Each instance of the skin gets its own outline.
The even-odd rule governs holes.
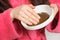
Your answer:
[[[51,4],[50,6],[54,11],[55,16],[56,15],[58,11],[58,8],[56,4]]]
[[[19,20],[24,22],[29,25],[36,24],[38,23],[40,18],[38,14],[35,13],[33,9],[34,9],[34,6],[32,4],[28,4],[26,5],[22,5],[17,7],[13,9],[12,10],[10,14],[11,17],[14,21],[14,17],[15,18]],[[58,8],[56,4],[51,4],[50,7],[53,8],[54,12],[55,15],[58,11]]]

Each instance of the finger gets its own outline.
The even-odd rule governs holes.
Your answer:
[[[39,18],[38,20],[36,17],[26,10],[24,10],[24,12],[28,17],[36,22],[39,22]]]
[[[27,10],[33,15],[37,18],[40,19],[40,16],[37,14],[36,14],[34,10],[28,7],[27,6]]]
[[[31,18],[25,14],[27,12],[22,12],[21,10],[20,14],[23,18],[29,21],[33,24],[37,24],[38,22],[35,21]],[[21,15],[21,13],[22,13],[22,14]]]
[[[23,17],[21,16],[19,16],[18,19],[29,25],[32,25],[32,23]]]

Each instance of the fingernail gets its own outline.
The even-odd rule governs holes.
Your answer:
[[[28,24],[31,25],[32,25],[32,23]]]
[[[40,20],[36,21],[39,22],[39,21]]]
[[[34,20],[38,22],[39,22],[39,19]]]
[[[40,19],[40,15],[38,18]]]
[[[35,24],[39,23],[37,22],[33,23]]]

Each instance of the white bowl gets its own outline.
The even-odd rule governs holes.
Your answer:
[[[34,11],[37,13],[45,12],[49,14],[50,16],[47,20],[40,24],[35,26],[29,26],[23,22],[21,20],[21,23],[25,29],[30,30],[37,30],[42,28],[46,26],[51,22],[52,22],[52,19],[53,21],[55,14],[54,16],[54,12],[52,8],[51,9],[49,5],[39,5],[35,7]]]

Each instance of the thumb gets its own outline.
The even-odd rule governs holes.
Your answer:
[[[58,10],[58,8],[56,4],[51,4],[50,7],[54,10],[54,14],[57,14]]]

